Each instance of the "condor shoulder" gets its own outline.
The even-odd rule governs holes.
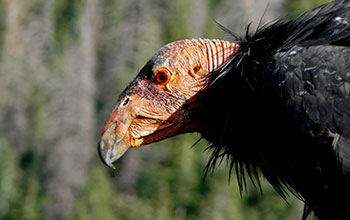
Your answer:
[[[306,47],[296,46],[287,51],[276,53],[270,63],[268,68],[268,78],[273,78],[280,92],[281,97],[293,112],[301,119],[308,120],[323,129],[327,128],[346,137],[350,137],[350,47],[325,45],[318,45],[320,46]]]
[[[321,45],[308,47],[296,46],[287,51],[278,53],[274,55],[265,72],[266,80],[273,81],[280,95],[281,100],[285,105],[292,116],[299,121],[302,131],[309,134],[314,137],[326,136],[333,137],[333,148],[337,151],[338,157],[342,162],[344,171],[350,175],[350,47],[343,46]]]

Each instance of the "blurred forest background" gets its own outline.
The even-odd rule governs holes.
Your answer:
[[[179,0],[173,1],[147,0],[0,0],[0,215],[0,219],[48,219],[106,220],[119,219],[204,219],[269,219],[300,219],[303,206],[301,202],[291,196],[287,203],[279,197],[267,183],[263,182],[264,196],[251,185],[241,199],[234,175],[229,184],[228,169],[224,164],[212,175],[203,180],[203,170],[211,152],[203,152],[208,143],[203,140],[192,149],[192,144],[199,138],[196,134],[180,136],[151,146],[131,150],[116,163],[117,171],[110,170],[101,163],[98,157],[96,146],[100,131],[121,91],[147,61],[162,45],[175,40],[198,37],[231,39],[228,35],[223,33],[214,22],[215,20],[237,33],[243,33],[250,20],[256,26],[266,7],[265,22],[278,17],[296,17],[305,11],[327,1],[317,0]]]

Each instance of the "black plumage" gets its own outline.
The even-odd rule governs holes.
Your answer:
[[[236,168],[239,184],[243,190],[247,176],[258,184],[258,169],[284,198],[290,191],[306,202],[304,218],[313,210],[319,219],[350,219],[347,200],[350,196],[350,1],[343,0],[329,3],[314,9],[294,20],[286,22],[279,20],[259,28],[254,34],[248,28],[246,36],[234,39],[242,49],[216,72],[212,73],[214,80],[208,91],[211,95],[204,100],[201,109],[208,109],[194,114],[206,124],[205,128],[212,127],[215,132],[207,135],[203,132],[203,136],[214,144],[210,147],[213,153],[207,167],[207,171],[213,168],[223,157],[227,156],[232,168]],[[224,103],[226,108],[217,108],[217,103]],[[231,106],[227,106],[227,100],[231,100]],[[211,120],[210,114],[218,116]]]
[[[347,200],[350,195],[350,0],[341,0],[326,4],[314,9],[291,21],[278,20],[251,31],[248,25],[245,37],[239,37],[223,27],[233,38],[234,43],[219,40],[199,39],[186,40],[170,43],[159,50],[142,69],[121,95],[103,129],[98,147],[101,159],[109,167],[130,148],[148,144],[187,132],[198,132],[213,144],[208,147],[213,152],[206,168],[207,172],[213,170],[217,164],[226,158],[230,166],[230,172],[235,169],[240,189],[244,190],[248,178],[260,188],[259,178],[260,172],[283,198],[290,192],[305,201],[304,219],[312,210],[320,220],[329,219],[350,219]],[[224,50],[231,51],[226,58]]]

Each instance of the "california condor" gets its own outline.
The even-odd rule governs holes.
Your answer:
[[[190,39],[178,41],[165,45],[148,61],[135,78],[120,96],[102,131],[98,149],[103,162],[109,167],[130,148],[148,144],[180,134],[191,132],[198,132],[211,143],[212,156],[207,165],[207,170],[214,168],[217,163],[224,158],[228,159],[231,168],[235,169],[240,187],[244,187],[246,177],[257,183],[261,172],[283,198],[290,191],[305,202],[304,219],[312,210],[319,219],[350,219],[348,198],[350,198],[350,0],[341,0],[328,3],[307,12],[296,19],[290,21],[278,20],[261,27],[253,32],[247,28],[246,36],[240,37],[223,27],[232,37],[232,41],[204,39]]]

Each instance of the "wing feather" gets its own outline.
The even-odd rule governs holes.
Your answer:
[[[316,137],[327,137],[334,138],[336,146],[337,154],[345,172],[349,172],[350,168],[350,83],[350,48],[345,46],[326,45],[322,45],[307,47],[298,45],[287,51],[277,53],[273,58],[268,69],[278,69],[279,71],[273,75],[278,78],[279,83],[278,85],[281,92],[281,97],[285,102],[289,109],[300,123],[302,131]]]

